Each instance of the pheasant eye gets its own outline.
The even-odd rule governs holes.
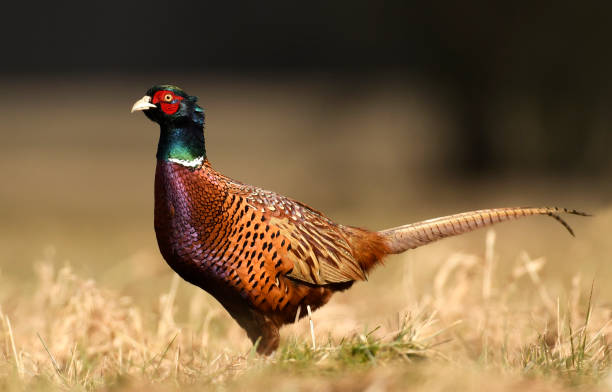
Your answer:
[[[163,97],[163,101],[166,102],[171,102],[173,99],[173,95],[171,94],[165,94]]]

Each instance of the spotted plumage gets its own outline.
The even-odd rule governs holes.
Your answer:
[[[162,85],[151,88],[143,98],[134,104],[132,111],[143,110],[150,119],[160,124],[160,133],[155,180],[155,230],[160,250],[165,260],[182,278],[212,294],[245,330],[252,341],[258,343],[258,353],[271,354],[279,345],[279,328],[305,314],[307,305],[313,310],[325,304],[334,292],[347,289],[356,281],[365,280],[369,270],[380,262],[385,255],[402,252],[445,237],[456,235],[499,222],[530,215],[550,215],[572,230],[558,215],[562,212],[585,215],[577,211],[552,208],[508,208],[483,210],[449,216],[377,232],[335,223],[321,213],[293,199],[230,179],[213,169],[206,157],[203,133],[204,111],[196,104],[198,99],[173,86]]]

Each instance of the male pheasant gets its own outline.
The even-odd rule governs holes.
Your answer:
[[[206,157],[204,134],[204,110],[196,104],[197,98],[172,85],[157,85],[148,90],[145,96],[133,105],[132,111],[143,111],[147,117],[160,125],[155,182],[155,208],[154,225],[160,251],[171,268],[187,281],[204,289],[216,298],[247,333],[261,354],[271,354],[279,345],[279,327],[294,321],[298,313],[303,317],[307,306],[315,309],[325,304],[334,292],[348,289],[356,281],[366,279],[367,273],[387,255],[406,251],[446,237],[457,235],[507,220],[533,215],[547,215],[556,219],[572,232],[559,213],[586,215],[578,211],[555,208],[504,208],[481,210],[443,217],[376,232],[335,223],[320,212],[290,198],[230,179],[213,169]]]

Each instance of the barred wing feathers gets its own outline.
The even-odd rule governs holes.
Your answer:
[[[274,226],[280,230],[281,235],[289,241],[291,245],[287,253],[285,262],[293,263],[293,268],[287,276],[310,284],[321,285],[366,279],[365,271],[355,257],[347,236],[344,231],[344,227],[333,222],[321,213],[302,203],[269,191],[237,183],[240,191],[251,206],[259,210],[269,219],[270,225]]]

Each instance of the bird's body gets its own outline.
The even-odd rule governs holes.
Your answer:
[[[204,289],[217,298],[237,321],[243,326],[254,341],[261,336],[260,350],[267,353],[278,345],[278,328],[282,325],[294,321],[299,308],[303,316],[307,305],[313,310],[327,302],[334,291],[346,289],[356,280],[365,279],[366,269],[387,252],[382,239],[374,233],[337,225],[321,214],[302,204],[274,193],[234,181],[218,173],[205,161],[194,169],[174,162],[158,161],[155,184],[155,230],[162,255],[173,269],[186,280]],[[359,231],[368,246],[358,255],[349,243]]]
[[[508,208],[476,211],[431,220],[377,232],[335,223],[321,213],[299,202],[272,192],[232,180],[213,169],[206,157],[203,134],[204,116],[195,99],[174,86],[155,86],[132,110],[147,110],[146,115],[161,125],[161,131],[155,180],[155,230],[161,253],[170,266],[183,278],[213,295],[245,330],[253,343],[260,339],[257,352],[269,354],[279,346],[279,327],[295,320],[296,316],[304,315],[307,305],[313,310],[325,304],[334,292],[347,289],[356,281],[366,279],[368,271],[379,263],[385,255],[402,252],[442,238],[463,233],[499,222],[523,216],[540,214],[553,216],[569,228],[559,216],[558,212],[581,213],[553,208]]]

